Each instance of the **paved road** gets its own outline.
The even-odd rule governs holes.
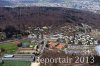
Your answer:
[[[18,39],[8,40],[0,42],[0,44],[5,44],[9,42],[12,42],[16,40],[24,40],[28,38],[24,38],[22,39]]]
[[[0,44],[4,44],[9,42],[13,42],[15,40],[6,40],[8,41],[4,41],[0,42]]]
[[[41,48],[39,58],[41,58],[41,56],[42,56],[44,51],[46,47],[47,41],[47,39],[44,39],[44,43],[41,47],[43,48]]]
[[[44,45],[42,46],[41,55],[43,53],[47,43],[47,39],[44,39]]]

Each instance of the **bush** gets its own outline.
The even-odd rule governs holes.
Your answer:
[[[5,49],[3,48],[0,49],[2,51],[0,52],[5,52]]]

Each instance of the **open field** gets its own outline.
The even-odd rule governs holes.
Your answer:
[[[31,64],[31,62],[18,61],[4,61],[4,63],[0,66],[30,66]]]
[[[9,43],[1,44],[0,43],[0,48],[6,49],[5,50],[5,52],[3,53],[11,54],[16,52],[17,48],[18,48],[14,42],[7,42]]]

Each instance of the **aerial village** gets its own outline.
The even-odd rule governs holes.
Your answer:
[[[20,65],[20,63],[24,64],[20,66],[40,66],[40,62],[37,62],[38,58],[41,58],[44,53],[45,50],[52,51],[59,51],[59,52],[61,51],[65,53],[67,55],[81,55],[86,56],[95,55],[100,56],[99,45],[100,45],[100,41],[98,37],[99,34],[100,36],[100,34],[99,30],[95,29],[92,29],[92,27],[85,24],[82,24],[82,27],[76,26],[75,25],[75,30],[73,30],[73,29],[69,27],[70,28],[66,28],[66,26],[64,26],[60,28],[61,32],[59,31],[53,31],[49,29],[51,28],[47,26],[41,27],[43,28],[38,27],[34,28],[34,31],[32,27],[28,27],[29,29],[27,30],[28,34],[24,36],[20,35],[21,34],[15,35],[13,35],[13,37],[14,39],[7,40],[5,41],[6,36],[5,33],[1,32],[0,33],[0,63],[1,65],[0,66],[8,66],[4,63],[14,63],[10,66],[14,66],[14,64],[19,63]],[[66,30],[73,31],[73,34],[69,35],[65,34],[67,33]],[[20,62],[15,62],[18,61]],[[35,65],[36,64],[38,65]]]

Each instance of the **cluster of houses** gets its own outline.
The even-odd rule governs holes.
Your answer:
[[[67,35],[66,39],[68,43],[69,44],[82,45],[98,45],[98,40],[94,38],[89,35],[84,34],[86,33],[80,33],[82,34],[78,34],[73,36],[69,36],[69,38]]]
[[[65,53],[66,54],[70,54],[70,55],[74,54],[77,55],[96,55],[97,53],[94,46],[86,45],[69,45],[63,50]]]
[[[47,43],[47,47],[50,49],[60,49],[60,50],[64,49],[65,45],[65,41],[66,42],[63,35],[62,36],[62,32],[61,34],[51,34],[43,37],[46,38],[48,42]]]
[[[85,33],[80,33],[76,34],[73,36],[64,36],[63,33],[59,33],[61,34],[50,35],[48,38],[48,42],[49,40],[48,44],[50,49],[58,49],[63,50],[66,54],[70,54],[85,55],[92,55],[97,54],[96,49],[95,51],[95,46],[98,46],[99,44],[99,42],[97,41],[100,41],[94,38],[90,35]],[[71,47],[69,47],[70,44]]]
[[[59,42],[49,42],[48,45],[49,45],[49,49],[60,49],[60,50],[64,49],[65,45],[66,44],[57,43]]]

